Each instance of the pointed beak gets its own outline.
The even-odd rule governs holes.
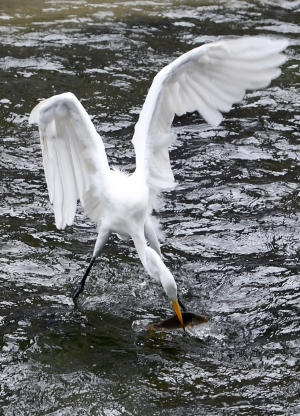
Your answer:
[[[180,305],[178,301],[178,299],[174,300],[172,300],[173,306],[177,316],[181,324],[183,329],[184,329],[184,325],[181,309]]]

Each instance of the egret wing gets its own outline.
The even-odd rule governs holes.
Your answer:
[[[273,79],[279,76],[281,72],[279,66],[285,62],[286,58],[281,52],[288,46],[287,40],[273,40],[263,37],[246,37],[208,44],[198,47],[183,55],[161,70],[154,79],[147,96],[136,126],[133,141],[135,149],[137,170],[143,170],[146,175],[150,189],[154,196],[161,191],[173,189],[175,185],[169,159],[168,146],[175,140],[176,136],[171,130],[171,125],[175,114],[180,115],[197,110],[207,122],[214,126],[218,126],[222,120],[222,112],[228,112],[234,103],[239,102],[244,97],[246,90],[250,90],[267,87]]]
[[[106,176],[109,169],[106,155],[103,143],[88,115],[76,97],[71,93],[66,93],[54,96],[39,103],[32,111],[28,123],[38,123],[43,156],[43,162],[50,200],[54,207],[56,225],[59,230],[73,223],[78,199],[80,200],[86,214],[94,221],[99,222],[101,218],[101,214],[105,200],[104,194],[106,182]]]

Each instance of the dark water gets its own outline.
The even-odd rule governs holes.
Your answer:
[[[299,1],[149,1],[115,2],[3,0],[0,5],[0,87],[1,204],[0,383],[0,415],[300,415],[299,339],[300,333],[298,268],[300,245],[299,126],[300,122],[299,79]],[[179,189],[165,197],[165,204],[158,216],[166,236],[162,249],[167,264],[174,274],[187,307],[206,315],[211,321],[190,334],[173,333],[152,336],[141,330],[147,323],[163,319],[172,313],[171,306],[160,288],[144,272],[132,244],[112,239],[97,262],[86,288],[75,309],[70,297],[91,255],[96,235],[95,226],[84,217],[79,209],[75,224],[63,231],[56,230],[45,184],[37,128],[28,126],[28,115],[38,100],[66,91],[73,91],[84,105],[104,140],[111,163],[129,171],[135,166],[130,139],[143,101],[155,73],[174,58],[195,46],[224,37],[262,34],[290,39],[289,60],[283,67],[283,74],[269,89],[248,94],[245,100],[227,115],[219,128],[208,127],[197,114],[174,120],[179,137],[170,152]]]

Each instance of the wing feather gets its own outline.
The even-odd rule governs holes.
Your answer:
[[[177,80],[176,82],[172,82],[165,88],[168,88],[170,94],[173,99],[173,115],[169,117],[171,118],[171,124],[172,122],[174,113],[175,113],[179,116],[180,116],[186,113],[186,110],[183,103],[182,98],[180,95],[180,84]]]
[[[99,222],[101,218],[102,207],[105,202],[105,196],[106,176],[109,169],[103,143],[88,115],[76,97],[71,92],[54,96],[38,104],[31,112],[29,123],[38,123],[42,148],[44,169],[48,188],[50,201],[54,208],[56,226],[60,229],[73,223],[78,199],[81,203],[86,213],[93,221]]]
[[[135,127],[133,142],[136,154],[136,169],[145,175],[149,185],[152,196],[149,209],[153,207],[159,192],[173,189],[175,185],[169,159],[168,146],[175,140],[176,135],[171,132],[171,125],[175,114],[180,116],[187,112],[197,110],[207,122],[215,126],[219,125],[222,120],[222,112],[228,112],[233,104],[242,100],[247,90],[267,87],[273,79],[279,76],[281,72],[279,66],[285,62],[286,56],[281,53],[289,45],[285,39],[277,40],[272,40],[266,37],[244,37],[204,45],[194,49],[178,58],[159,72],[155,77],[147,96],[138,121]]]

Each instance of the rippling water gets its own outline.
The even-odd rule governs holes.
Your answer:
[[[129,2],[6,0],[0,4],[0,79],[1,213],[0,376],[0,415],[300,415],[299,384],[299,285],[298,262],[300,247],[299,218],[300,187],[299,142],[300,107],[299,94],[299,1],[133,1]],[[177,56],[202,43],[230,36],[265,34],[289,39],[288,61],[283,67],[283,74],[266,90],[249,93],[244,101],[226,116],[219,128],[208,127],[197,114],[175,119],[174,127],[180,137],[170,151],[178,187],[175,192],[166,195],[164,207],[158,215],[166,236],[162,249],[167,264],[174,273],[187,308],[209,316],[209,323],[190,333],[147,334],[142,328],[148,323],[161,320],[172,313],[170,305],[160,288],[148,278],[141,265],[131,242],[124,243],[112,238],[94,268],[86,289],[75,308],[70,297],[91,255],[96,235],[95,226],[84,217],[80,208],[74,225],[63,231],[56,230],[45,183],[37,129],[28,125],[28,115],[37,101],[59,92],[72,91],[81,100],[103,138],[111,163],[131,172],[134,166],[133,148],[130,141],[144,97],[156,72]]]

